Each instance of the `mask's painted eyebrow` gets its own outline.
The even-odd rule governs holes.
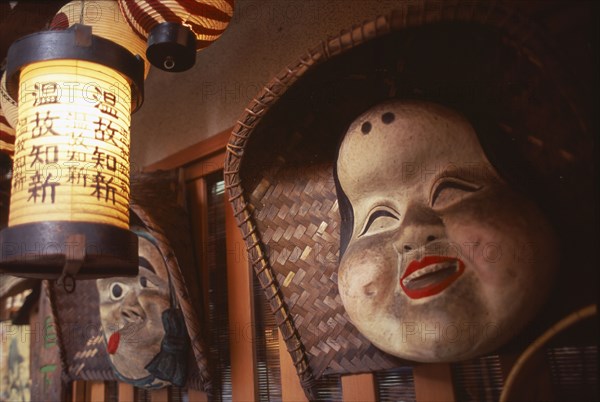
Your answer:
[[[495,172],[488,166],[482,163],[475,163],[461,166],[450,165],[434,176],[434,182],[442,178],[449,177],[453,177],[469,181],[477,181],[494,176],[495,176]]]
[[[145,258],[141,256],[139,256],[139,266],[140,266],[147,269],[155,274],[157,273],[149,261]]]
[[[391,212],[386,210],[377,210],[369,216],[368,220],[358,237],[363,236],[370,228],[374,221],[378,218],[383,217],[387,217],[392,218],[396,220],[399,220],[399,218]]]

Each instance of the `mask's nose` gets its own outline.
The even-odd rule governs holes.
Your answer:
[[[428,207],[420,205],[411,205],[407,209],[402,223],[394,239],[394,247],[399,254],[403,254],[422,249],[429,243],[442,239],[446,237],[445,228],[443,222],[440,218],[433,210]]]
[[[130,291],[125,297],[121,309],[121,315],[123,319],[126,323],[135,323],[142,322],[146,317],[144,310],[138,301],[136,292]]]

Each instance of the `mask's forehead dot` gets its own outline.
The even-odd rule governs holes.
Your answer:
[[[384,124],[388,124],[392,123],[395,119],[395,114],[391,112],[385,112],[381,117],[381,119]]]
[[[365,135],[369,134],[372,128],[372,124],[368,121],[367,121],[362,124],[361,129],[362,133]]]

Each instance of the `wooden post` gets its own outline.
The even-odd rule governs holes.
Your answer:
[[[450,365],[446,363],[433,363],[429,364],[423,364],[415,365],[413,371],[416,397],[417,401],[425,401],[429,402],[440,401],[455,401],[454,390],[451,373]]]
[[[197,263],[202,286],[202,302],[204,310],[201,314],[205,317],[209,317],[209,270],[204,267],[208,266],[207,250],[208,238],[208,221],[207,202],[208,204],[207,186],[205,178],[201,177],[187,183],[186,187],[188,194],[188,201],[190,206],[194,206],[190,209],[191,219],[191,225],[194,236],[194,243],[198,259]]]
[[[375,382],[373,374],[360,374],[356,375],[346,375],[341,377],[343,400],[345,402],[373,402],[377,400],[377,396]]]
[[[105,402],[105,387],[104,382],[96,381],[88,382],[89,394],[89,399],[86,399],[86,401],[95,402]]]
[[[192,389],[188,389],[188,398],[189,402],[208,402],[208,397],[206,393],[204,392]]]
[[[134,390],[132,385],[127,383],[119,382],[118,385],[118,393],[119,399],[118,397],[119,402],[133,402],[134,400]]]
[[[282,398],[283,401],[296,401],[300,402],[307,401],[305,394],[300,382],[296,369],[293,364],[292,358],[287,350],[285,343],[279,331],[278,330],[279,345],[280,367]]]
[[[165,387],[160,389],[151,391],[150,396],[151,402],[169,402],[169,387]]]
[[[72,402],[74,402],[89,401],[90,399],[89,391],[89,387],[86,386],[86,382],[84,381],[74,381],[72,384],[73,389],[72,394],[73,397]]]
[[[225,214],[227,255],[228,301],[230,338],[232,391],[233,401],[252,401],[257,399],[257,377],[255,371],[255,351],[253,335],[253,302],[251,280],[252,273],[247,260],[247,253],[241,233],[237,226],[231,205],[225,199]]]

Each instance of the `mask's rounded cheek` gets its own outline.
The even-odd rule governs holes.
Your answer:
[[[116,303],[105,303],[101,304],[99,309],[100,313],[101,324],[105,332],[109,335],[118,330],[120,321],[119,318],[119,309]]]
[[[548,222],[534,205],[518,196],[508,189],[501,188],[502,192],[497,190],[489,194],[487,198],[478,200],[477,206],[465,205],[460,212],[445,218],[446,231],[450,240],[460,246],[464,259],[472,264],[481,282],[485,286],[502,288],[508,286],[514,286],[515,281],[520,281],[544,271],[558,260],[556,237]]]
[[[398,286],[398,257],[391,247],[387,247],[386,242],[361,241],[357,242],[351,242],[340,264],[338,286],[343,303],[351,318],[356,319],[361,315],[375,313],[377,309],[383,311],[386,307],[386,301]]]
[[[138,302],[149,316],[149,317],[160,317],[163,311],[169,308],[169,295],[166,293],[161,291],[151,290],[142,289],[139,293],[137,298]]]
[[[502,328],[502,336],[507,339],[522,328],[536,313],[550,293],[559,261],[557,241],[553,231],[541,212],[530,203],[504,190],[502,194],[478,202],[480,209],[468,208],[454,215],[445,217],[446,233],[451,241],[460,245],[466,266],[466,271],[474,280],[470,293],[476,295],[480,299],[488,318]],[[479,211],[491,211],[486,214]]]

